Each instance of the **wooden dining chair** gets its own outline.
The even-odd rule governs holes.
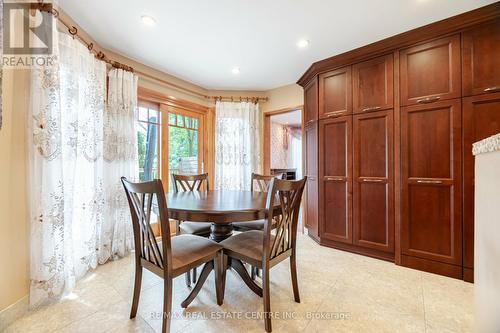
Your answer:
[[[183,192],[199,191],[203,190],[208,191],[209,187],[208,173],[195,175],[188,175],[172,174],[172,180],[174,187],[174,193]],[[191,234],[209,238],[211,231],[211,223],[180,221],[176,221],[176,235],[187,234]],[[197,269],[196,267],[191,271],[186,273],[186,285],[190,288],[192,283],[196,283],[197,277]]]
[[[194,267],[204,264],[199,280],[188,296],[181,304],[185,309],[192,302],[199,292],[211,271],[216,270],[216,286],[217,304],[222,305],[222,247],[217,243],[206,238],[193,235],[182,235],[171,238],[167,206],[162,182],[157,180],[141,183],[131,183],[123,176],[121,179],[128,199],[132,219],[135,248],[135,279],[130,318],[135,318],[137,313],[141,287],[143,267],[160,277],[164,279],[164,292],[162,333],[169,332],[172,303],[172,283],[174,278],[189,271]],[[153,205],[157,205],[161,229],[161,242],[158,242],[154,235],[151,225],[152,209]]]
[[[284,174],[270,175],[263,175],[252,172],[251,179],[250,191],[255,192],[253,191],[268,192],[269,187],[271,180],[275,178],[282,179]],[[264,220],[256,220],[258,221],[240,222],[236,222],[232,224],[234,230],[242,232],[246,231],[255,230],[264,230]]]
[[[272,331],[271,321],[270,292],[270,268],[290,257],[291,278],[295,302],[300,303],[297,275],[296,260],[296,247],[297,227],[302,196],[306,181],[306,177],[298,181],[291,181],[275,179],[271,180],[266,202],[266,217],[263,231],[256,230],[240,233],[225,240],[220,243],[224,248],[227,264],[236,271],[251,290],[263,297],[265,325],[267,333]],[[250,277],[244,266],[243,262],[262,269],[262,286],[257,285]],[[222,284],[222,298],[224,295],[226,269],[223,269]]]

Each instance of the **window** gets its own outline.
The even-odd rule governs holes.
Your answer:
[[[199,132],[199,119],[195,116],[190,116],[180,113],[168,112],[168,166],[169,174],[198,174],[201,170],[200,166],[199,145],[199,141],[200,137]],[[169,189],[173,190],[173,184],[170,184]]]
[[[140,181],[146,181],[160,178],[159,152],[161,151],[159,145],[161,134],[161,118],[158,105],[139,101],[137,124],[138,155],[139,167],[139,177]]]

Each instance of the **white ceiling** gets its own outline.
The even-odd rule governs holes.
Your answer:
[[[301,110],[296,110],[289,112],[275,115],[271,116],[271,121],[279,124],[286,125],[300,125],[301,123]]]
[[[102,46],[153,67],[208,89],[267,90],[295,82],[306,70],[314,62],[420,26],[495,2],[495,0],[288,0],[220,0],[213,1],[198,0],[58,0],[59,5],[67,13]],[[157,24],[152,27],[145,26],[140,19],[143,14],[156,18]],[[310,45],[305,49],[297,49],[296,42],[302,38],[310,39]],[[234,66],[240,67],[241,73],[235,76],[231,71]]]

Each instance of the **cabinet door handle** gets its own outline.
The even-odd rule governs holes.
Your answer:
[[[317,179],[314,177],[308,177],[307,181],[308,180],[310,181],[314,181]]]
[[[484,92],[495,92],[500,90],[500,87],[496,86],[492,87],[491,87],[484,89]]]
[[[331,112],[326,114],[326,117],[332,117],[345,113],[345,111],[334,111],[336,112]]]
[[[435,102],[441,99],[439,98],[441,97],[435,96],[437,97],[429,97],[417,100],[417,103],[423,104]]]
[[[338,177],[325,177],[325,180],[328,181],[344,181],[344,178]]]
[[[382,179],[362,179],[363,182],[367,182],[380,183],[386,181]]]
[[[363,112],[372,111],[379,110],[382,108],[379,106],[375,106],[373,107],[369,107],[362,109]]]
[[[307,121],[305,125],[308,125],[314,122],[315,120],[314,119],[312,120]]]
[[[436,180],[417,180],[417,183],[426,184],[442,184],[442,181]]]

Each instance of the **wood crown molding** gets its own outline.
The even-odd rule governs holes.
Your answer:
[[[304,107],[303,105],[297,105],[299,106],[285,108],[274,110],[272,110],[264,112],[264,116],[268,116],[286,113],[298,110],[302,111]]]
[[[149,102],[153,102],[164,105],[178,108],[196,112],[206,114],[210,111],[210,107],[201,105],[196,103],[166,95],[143,87],[138,86],[138,98],[145,100]]]
[[[478,24],[494,20],[500,18],[500,1],[462,14],[461,14],[439,21],[384,39],[344,53],[313,63],[296,83],[303,87],[314,77],[319,74],[336,68],[352,64],[354,62],[358,62],[366,60],[392,52],[397,49],[401,48],[445,35],[457,32]]]

